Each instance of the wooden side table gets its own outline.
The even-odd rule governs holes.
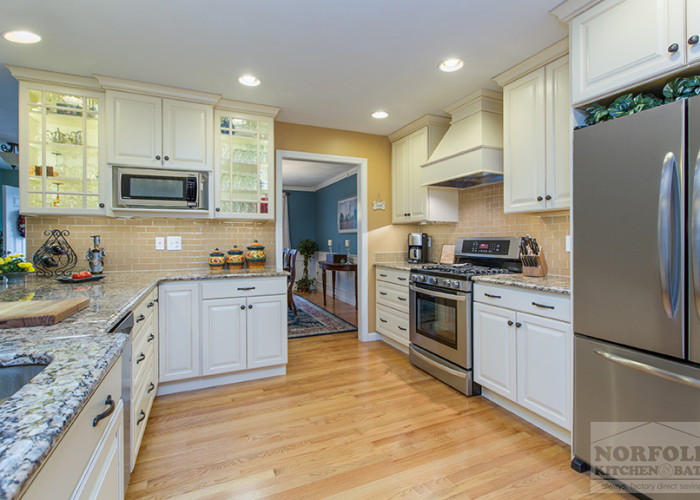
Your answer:
[[[324,304],[326,306],[326,270],[332,271],[332,289],[333,297],[335,298],[336,271],[354,272],[355,298],[355,309],[357,309],[357,264],[336,264],[325,262],[319,262],[319,265],[322,271],[323,294]]]

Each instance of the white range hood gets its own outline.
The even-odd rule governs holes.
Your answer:
[[[426,163],[421,165],[422,185],[464,188],[503,181],[503,138],[502,93],[481,89],[444,109],[452,118],[450,127]]]

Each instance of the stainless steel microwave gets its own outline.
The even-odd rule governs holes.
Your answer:
[[[170,170],[135,168],[113,167],[114,206],[118,208],[141,208],[190,209],[207,210],[205,185],[208,173],[204,173]]]

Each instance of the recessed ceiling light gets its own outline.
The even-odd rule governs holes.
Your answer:
[[[388,117],[388,113],[384,111],[376,111],[371,114],[371,115],[373,118],[380,119],[384,119],[384,118]]]
[[[247,75],[243,75],[237,80],[242,84],[247,86],[254,87],[260,85],[261,81],[256,77],[252,75],[246,74]]]
[[[29,44],[38,42],[41,40],[40,36],[34,33],[27,31],[10,31],[8,32],[4,32],[3,36],[6,40],[17,43]]]
[[[445,72],[451,72],[456,71],[463,67],[464,64],[463,61],[457,58],[448,58],[440,63],[439,69]]]

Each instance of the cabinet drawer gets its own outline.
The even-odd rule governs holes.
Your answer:
[[[133,470],[147,422],[157,390],[158,381],[155,358],[151,357],[144,370],[144,377],[134,396],[132,408],[131,423],[131,458],[132,462],[130,466]]]
[[[376,288],[377,294],[376,299],[377,303],[399,310],[407,314],[409,310],[408,302],[409,298],[409,289],[407,285],[396,285],[392,283],[380,281],[376,281]]]
[[[403,339],[408,343],[409,335],[409,318],[408,313],[404,314],[380,304],[377,304],[376,323],[376,329],[379,333],[383,333]]]
[[[132,388],[138,386],[148,365],[157,355],[157,337],[155,333],[149,333],[140,336],[138,340],[132,347],[131,371],[132,377]],[[144,330],[153,332],[154,318],[150,317]]]
[[[136,306],[133,310],[135,324],[133,329],[137,331],[142,324],[157,308],[157,304],[158,290],[155,286]],[[143,319],[137,322],[142,317],[143,315]]]
[[[515,310],[562,321],[570,322],[570,299],[567,295],[518,289],[511,287],[476,283],[474,287],[474,301]]]
[[[237,279],[214,280],[200,284],[201,288],[201,299],[213,299],[230,298],[251,296],[285,294],[287,281],[285,277],[277,277],[275,278]]]
[[[400,285],[408,285],[409,281],[409,271],[394,269],[383,267],[376,267],[376,279],[382,281],[388,282]]]

